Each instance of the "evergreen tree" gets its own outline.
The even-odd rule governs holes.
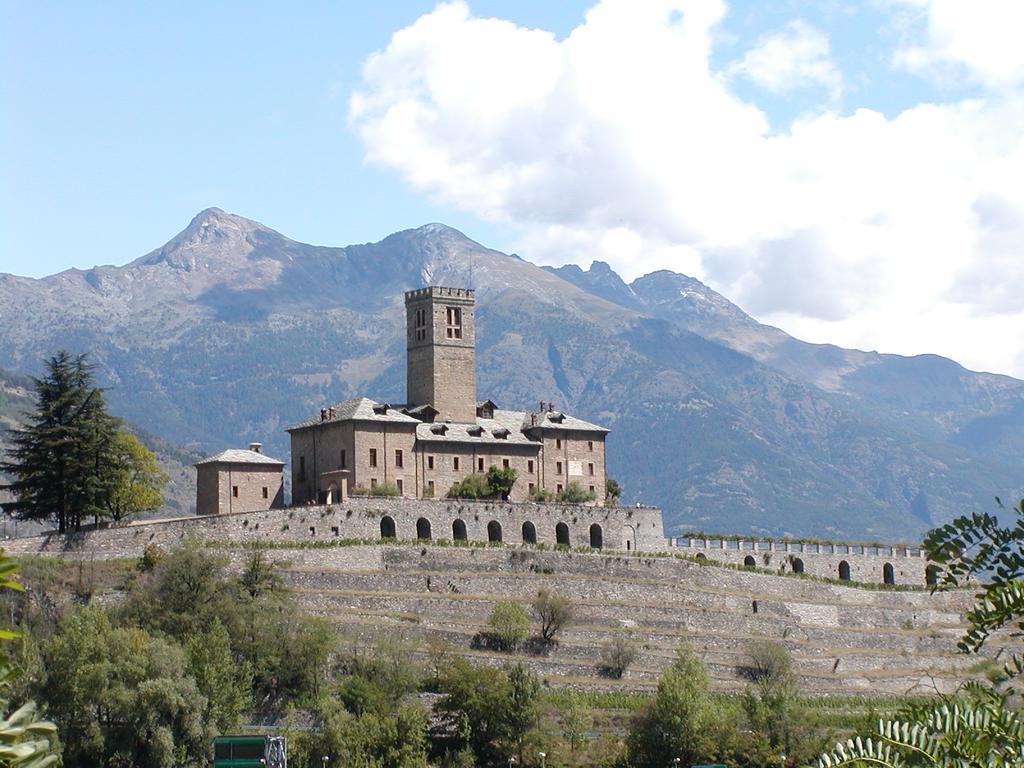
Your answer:
[[[0,464],[0,468],[15,479],[5,487],[13,493],[15,500],[2,505],[4,510],[26,520],[55,520],[61,532],[80,528],[83,519],[102,515],[115,481],[109,469],[111,452],[117,430],[117,422],[107,414],[103,390],[95,385],[93,366],[88,363],[85,355],[74,356],[64,350],[46,362],[47,375],[41,379],[35,379],[36,406],[24,428],[12,430],[11,460]]]

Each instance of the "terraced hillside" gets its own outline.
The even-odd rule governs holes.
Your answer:
[[[571,598],[578,608],[576,623],[563,634],[559,646],[546,655],[521,654],[551,686],[641,690],[653,688],[660,670],[669,663],[681,638],[688,638],[705,660],[717,686],[725,691],[742,686],[746,650],[751,640],[765,636],[785,643],[793,654],[802,689],[808,695],[924,694],[950,690],[979,671],[978,659],[955,655],[955,642],[962,630],[962,614],[972,600],[969,592],[932,595],[925,591],[869,589],[700,564],[678,558],[573,553],[514,548],[471,548],[410,544],[389,546],[344,546],[274,550],[274,558],[283,562],[286,579],[309,611],[332,619],[341,631],[367,642],[385,636],[418,641],[425,656],[430,638],[443,638],[456,652],[491,665],[509,660],[506,653],[472,648],[474,636],[482,630],[495,601],[508,597],[527,602],[544,586]],[[619,631],[628,631],[641,648],[639,658],[621,681],[601,677],[598,667],[603,644]],[[245,553],[234,549],[232,558],[240,563]]]

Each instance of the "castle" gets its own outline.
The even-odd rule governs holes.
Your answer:
[[[562,412],[541,400],[536,411],[504,410],[490,400],[477,400],[475,373],[475,298],[472,288],[427,287],[405,293],[407,353],[407,404],[395,405],[358,397],[321,408],[318,414],[287,429],[291,438],[292,505],[339,503],[353,496],[384,492],[415,499],[445,497],[453,485],[472,475],[485,475],[492,467],[515,470],[516,480],[505,500],[519,502],[546,496],[556,498],[573,484],[596,506],[605,503],[605,439],[609,430]],[[284,463],[265,457],[256,443],[247,450],[229,450],[198,463],[197,515],[256,510],[281,505],[280,484],[267,474]]]

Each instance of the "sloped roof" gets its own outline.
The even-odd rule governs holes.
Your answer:
[[[284,462],[272,458],[264,454],[246,449],[228,449],[196,462],[195,466],[217,463],[251,464],[262,465],[284,466]]]
[[[609,433],[608,429],[561,412],[555,411],[539,413],[524,413],[520,429],[527,430],[538,430],[551,429],[585,431]],[[531,418],[535,414],[537,418],[536,424],[531,423]]]
[[[319,413],[305,420],[287,428],[288,432],[317,425],[323,423],[352,420],[397,423],[420,424],[419,420],[405,414],[397,407],[390,405],[385,413],[378,413],[375,409],[387,404],[377,402],[364,397],[359,397],[335,403],[327,408],[334,410],[334,416],[322,421]]]
[[[418,441],[437,443],[462,443],[483,444],[496,446],[510,445],[540,447],[540,442],[531,438],[522,431],[524,412],[503,410],[495,410],[493,419],[478,418],[472,423],[455,423],[447,422],[421,425],[417,427],[416,437]],[[472,432],[480,429],[480,433],[477,437]],[[503,433],[507,437],[498,437]],[[438,427],[446,427],[443,431]]]

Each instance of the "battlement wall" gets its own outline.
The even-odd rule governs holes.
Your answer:
[[[868,583],[888,583],[898,585],[923,585],[930,581],[928,560],[920,547],[852,544],[835,542],[801,542],[765,539],[742,539],[707,537],[674,537],[669,539],[670,549],[699,559],[703,558],[741,567],[755,567],[788,572],[805,573],[820,577]]]
[[[295,543],[322,542],[345,539],[377,540],[383,538],[414,540],[422,538],[454,540],[461,532],[469,542],[499,541],[512,546],[526,544],[530,526],[536,543],[551,546],[558,544],[557,530],[562,529],[562,542],[571,547],[590,547],[596,534],[602,549],[648,551],[664,551],[666,546],[660,509],[645,507],[616,507],[453,500],[425,500],[386,498],[351,498],[344,503],[133,523],[125,526],[95,528],[67,534],[48,534],[11,540],[4,547],[9,554],[89,554],[101,558],[138,557],[150,543],[167,549],[191,534],[207,541]]]

